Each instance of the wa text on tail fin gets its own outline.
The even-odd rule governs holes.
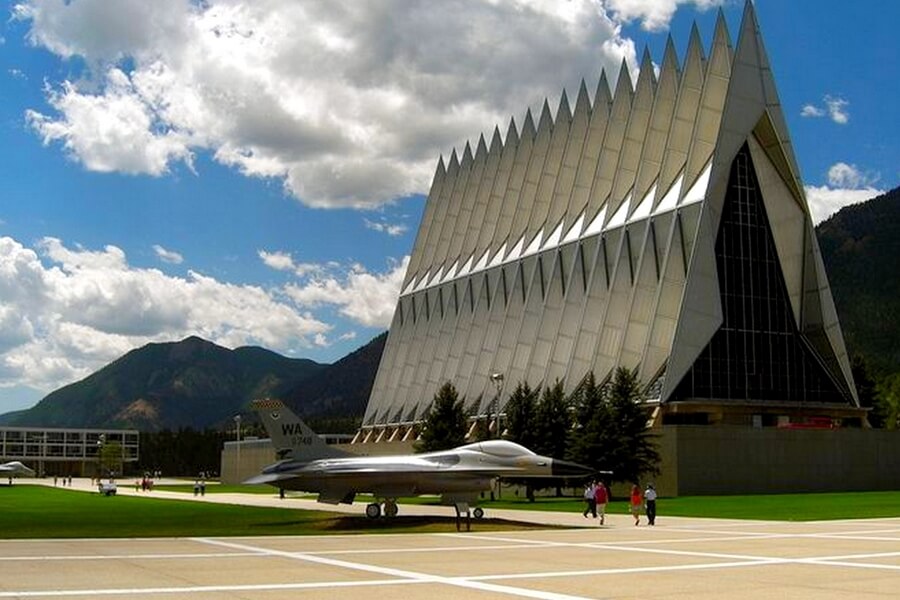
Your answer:
[[[311,429],[280,400],[265,399],[252,401],[251,406],[259,414],[263,424],[271,439],[279,459],[288,458],[295,460],[314,460],[324,458],[333,458],[347,455],[347,453],[330,446]]]

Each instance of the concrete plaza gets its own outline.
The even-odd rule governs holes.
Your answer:
[[[10,540],[0,542],[0,560],[5,574],[0,583],[0,598],[105,597],[129,596],[179,598],[274,598],[289,595],[307,598],[333,598],[338,593],[368,598],[453,598],[524,597],[554,599],[571,598],[753,598],[894,598],[900,588],[900,518],[797,523],[660,517],[656,527],[634,527],[629,517],[613,514],[602,528],[576,514],[491,510],[489,516],[534,520],[573,527],[561,530],[505,532],[469,532],[291,537],[77,540]],[[255,494],[209,494],[197,501],[223,501],[308,508],[315,503]],[[403,505],[404,514],[447,509]],[[151,492],[157,498],[170,493]]]

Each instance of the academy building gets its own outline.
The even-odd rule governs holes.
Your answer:
[[[503,136],[499,130],[439,162],[357,443],[412,439],[441,383],[451,381],[465,399],[470,416],[492,414],[520,381],[536,387],[562,381],[570,393],[590,371],[601,382],[619,366],[636,370],[645,390],[648,411],[657,427],[668,424],[776,426],[865,425],[800,175],[753,6],[747,3],[735,46],[720,11],[711,48],[704,49],[695,25],[682,63],[670,38],[657,75],[646,50],[634,85],[624,61],[612,94],[604,72],[592,96],[583,82],[572,107],[564,91],[555,112],[546,101],[536,122],[529,111],[520,127],[512,120]]]

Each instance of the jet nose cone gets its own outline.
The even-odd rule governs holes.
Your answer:
[[[553,459],[551,463],[551,472],[553,477],[585,477],[590,475],[595,471],[591,468],[574,462],[555,459]]]

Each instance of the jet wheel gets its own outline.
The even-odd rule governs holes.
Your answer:
[[[484,515],[484,510],[480,507],[476,507],[473,511],[473,515],[475,519],[482,519]]]
[[[370,519],[374,519],[378,518],[381,514],[381,508],[379,504],[375,503],[369,503],[366,508],[366,516],[370,518]]]
[[[396,517],[398,513],[398,507],[395,501],[391,500],[384,502],[384,513],[386,517],[391,518]]]

